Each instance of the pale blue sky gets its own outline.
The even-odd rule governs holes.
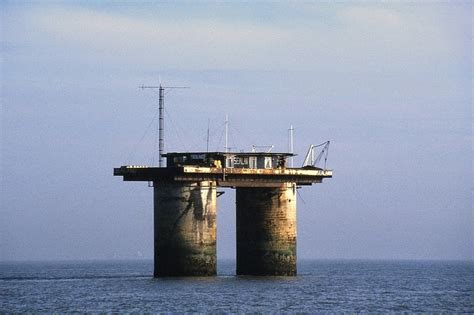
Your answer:
[[[298,203],[298,255],[302,258],[436,259],[473,259],[472,166],[472,6],[470,2],[401,2],[393,4],[377,2],[304,2],[231,2],[130,3],[122,2],[1,2],[2,162],[1,229],[0,260],[152,258],[152,190],[143,183],[125,183],[112,175],[112,169],[125,163],[148,164],[153,156],[153,129],[139,142],[156,110],[156,94],[138,89],[141,84],[157,84],[160,79],[168,85],[188,85],[192,89],[167,93],[167,150],[204,150],[207,121],[211,121],[211,149],[222,149],[222,127],[225,114],[230,114],[231,147],[249,150],[252,144],[274,144],[279,152],[285,150],[290,123],[296,128],[297,164],[301,162],[309,144],[332,140],[328,165],[335,170],[334,178],[316,186],[301,188]],[[218,257],[235,257],[235,221],[233,191],[219,198]]]

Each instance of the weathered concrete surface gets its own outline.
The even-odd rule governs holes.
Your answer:
[[[284,183],[293,182],[300,186],[303,185],[310,185],[314,183],[321,183],[323,179],[332,177],[332,170],[326,170],[305,168],[293,169],[258,169],[236,168],[223,168],[213,167],[191,166],[164,168],[140,166],[124,166],[114,169],[114,176],[123,176],[124,181],[181,181],[188,182],[192,181],[196,182],[203,181],[216,181],[219,187],[267,187],[270,185],[277,187]]]
[[[293,276],[297,274],[296,259],[296,185],[292,183],[284,183],[278,188],[236,188],[237,253],[237,275],[268,275]]]
[[[177,276],[205,276],[216,275],[216,183],[211,181],[202,182],[154,182],[154,277]]]

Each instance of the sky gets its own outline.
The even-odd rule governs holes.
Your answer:
[[[229,145],[235,150],[250,150],[252,145],[275,145],[275,151],[287,151],[289,125],[295,127],[295,165],[301,165],[309,145],[331,140],[327,166],[335,171],[332,180],[298,190],[298,258],[303,259],[408,259],[473,260],[474,249],[472,142],[472,9],[471,1],[329,2],[240,2],[200,1],[196,2],[54,1],[0,1],[1,37],[1,153],[0,260],[153,259],[153,219],[152,189],[142,182],[123,182],[121,178],[112,176],[114,166],[156,164],[156,127],[157,93],[137,88],[142,85],[190,86],[185,90],[171,90],[166,94],[165,147],[167,151],[205,151],[208,124],[210,132],[209,149],[223,151],[224,118],[229,115]],[[218,259],[235,259],[235,192],[229,189],[218,200]]]

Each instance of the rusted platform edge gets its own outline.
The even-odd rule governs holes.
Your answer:
[[[187,166],[183,167],[163,168],[140,166],[123,166],[119,168],[114,168],[114,176],[123,176],[123,181],[216,181],[218,186],[229,187],[237,186],[242,187],[252,187],[274,185],[285,182],[294,182],[300,185],[310,185],[314,183],[320,183],[325,178],[332,178],[332,170],[304,169],[300,168],[284,169],[249,169],[227,168],[216,168]]]

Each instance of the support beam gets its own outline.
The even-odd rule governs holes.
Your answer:
[[[295,276],[297,271],[296,260],[296,183],[283,183],[277,188],[267,188],[259,187],[255,188],[237,187],[236,192],[237,250],[237,275],[259,275]]]
[[[216,275],[216,183],[212,181],[205,181],[201,182],[154,182],[154,277],[179,276],[203,276]]]

